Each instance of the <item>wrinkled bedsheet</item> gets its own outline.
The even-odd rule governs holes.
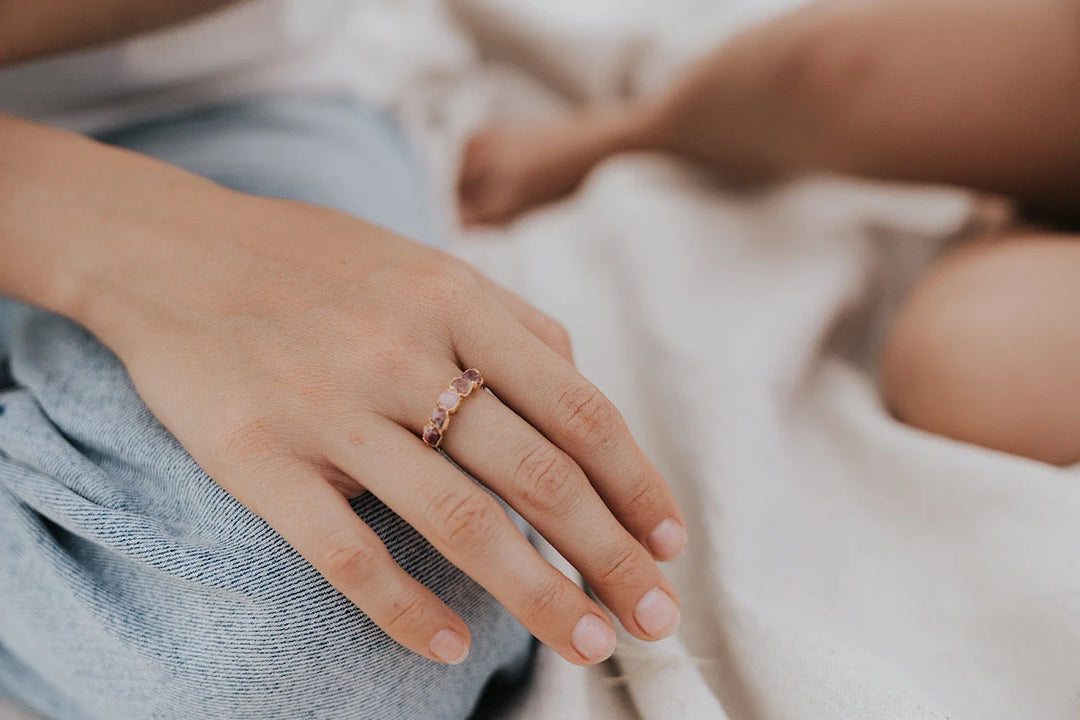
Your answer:
[[[574,197],[499,230],[459,234],[456,247],[463,255],[564,322],[574,336],[579,367],[614,399],[683,502],[693,534],[687,556],[667,568],[684,601],[678,638],[647,647],[624,635],[614,660],[600,669],[576,669],[544,651],[535,683],[513,717],[532,720],[719,718],[842,719],[1072,719],[1080,717],[1080,490],[1075,473],[930,436],[897,423],[882,406],[873,375],[879,346],[898,303],[926,263],[948,243],[962,240],[974,225],[972,197],[958,191],[865,183],[824,177],[746,188],[667,158],[643,155],[615,158],[598,168]],[[480,122],[555,116],[576,102],[609,100],[655,90],[685,61],[745,25],[783,10],[792,3],[745,0],[651,2],[456,0],[445,15],[420,2],[411,9],[430,19],[404,43],[427,49],[429,60],[412,65],[401,83],[380,88],[408,120],[433,161],[448,228],[452,226],[452,183],[463,134]]]

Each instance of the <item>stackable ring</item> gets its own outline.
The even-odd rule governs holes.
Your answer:
[[[475,388],[481,388],[485,382],[477,369],[469,369],[449,382],[449,387],[439,397],[435,408],[421,435],[423,441],[433,448],[438,449],[443,439],[445,432],[449,425],[450,418],[459,408],[463,399],[469,396]]]

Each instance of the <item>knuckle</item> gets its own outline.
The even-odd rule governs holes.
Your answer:
[[[474,304],[481,295],[481,289],[475,278],[468,269],[455,263],[440,263],[437,268],[429,272],[426,284],[429,292],[435,300],[445,307],[450,307]]]
[[[565,582],[559,577],[552,576],[546,579],[530,596],[527,614],[534,622],[541,622],[558,614],[566,605],[568,601],[567,594],[568,590]]]
[[[559,414],[563,419],[564,431],[571,442],[581,449],[594,450],[602,446],[612,437],[614,428],[618,418],[617,411],[598,389],[585,383],[579,383],[568,388],[560,394],[557,405]]]
[[[628,544],[620,547],[612,553],[610,558],[603,564],[595,582],[598,586],[609,587],[617,587],[623,585],[633,578],[638,569],[639,553],[634,546]]]
[[[570,335],[566,328],[559,322],[545,315],[542,322],[542,336],[546,343],[561,355],[569,357],[572,353],[572,340]]]
[[[382,552],[378,549],[369,544],[352,539],[342,539],[330,540],[322,551],[321,564],[326,574],[332,577],[348,577],[354,581],[361,580],[371,577],[378,567],[382,559]]]
[[[465,493],[458,492],[446,493],[437,497],[433,502],[431,516],[447,542],[451,544],[475,547],[490,541],[497,527],[497,513],[502,511],[491,498],[478,489],[471,489]]]
[[[568,509],[579,499],[582,484],[572,463],[556,448],[546,443],[537,443],[535,447],[527,451],[518,461],[514,473],[515,483],[518,495],[528,507],[540,512],[547,513]]]
[[[371,441],[371,437],[366,429],[362,430],[355,430],[343,433],[343,441],[346,448],[352,453],[358,454],[366,450]]]
[[[272,430],[264,419],[244,411],[236,411],[219,427],[213,437],[212,454],[216,457],[228,459],[246,459],[249,465],[252,458],[264,458],[272,455],[276,444]]]
[[[427,607],[423,597],[416,593],[410,593],[406,596],[395,600],[390,609],[388,619],[382,628],[393,637],[409,631],[422,625],[427,615]]]
[[[388,372],[410,362],[415,355],[415,338],[409,338],[401,328],[391,327],[381,327],[370,335],[373,341],[369,339],[362,352],[362,363],[377,373]]]
[[[219,457],[230,458],[236,456],[242,457],[246,454],[253,454],[267,444],[267,428],[265,422],[240,417],[238,412],[237,417],[231,418],[219,427],[215,437],[214,453]]]
[[[296,388],[297,393],[309,407],[327,406],[339,393],[339,386],[328,374],[309,371],[307,374],[288,384]]]

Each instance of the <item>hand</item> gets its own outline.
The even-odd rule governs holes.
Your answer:
[[[469,629],[436,596],[396,565],[377,536],[353,512],[347,500],[369,490],[427,538],[440,552],[488,590],[536,636],[575,664],[598,663],[614,649],[614,630],[605,611],[538,555],[495,500],[418,437],[448,381],[467,368],[479,368],[494,394],[476,391],[461,404],[441,447],[461,466],[518,511],[576,567],[631,634],[646,640],[669,635],[678,619],[674,593],[653,558],[670,559],[684,546],[683,518],[664,482],[633,440],[617,410],[571,366],[565,333],[543,314],[448,256],[329,209],[200,187],[185,202],[201,209],[102,270],[103,297],[84,320],[122,359],[145,402],[216,482],[268,522],[335,586],[399,643],[435,661],[460,662],[468,651]]]

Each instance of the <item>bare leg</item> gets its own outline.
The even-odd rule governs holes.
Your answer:
[[[775,171],[831,170],[889,179],[953,183],[1010,195],[1051,208],[1076,206],[1080,184],[1080,2],[1069,0],[832,0],[818,2],[768,24],[747,31],[688,68],[663,97],[628,107],[591,111],[567,121],[534,128],[482,131],[471,142],[464,161],[461,190],[464,219],[473,222],[497,222],[571,191],[593,165],[612,153],[633,149],[669,151],[734,170]]]
[[[899,418],[916,427],[956,439],[1056,464],[1071,464],[1080,461],[1080,299],[1080,237],[1031,231],[969,243],[940,260],[920,282],[898,317],[883,357],[882,384],[887,400]]]

